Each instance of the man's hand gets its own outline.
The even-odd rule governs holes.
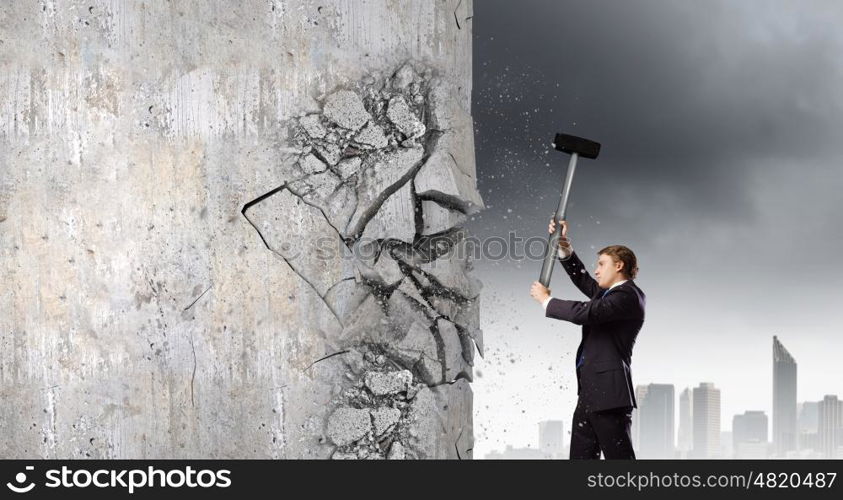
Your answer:
[[[563,219],[559,219],[562,225],[562,229],[560,237],[558,243],[560,251],[566,256],[570,256],[573,250],[571,246],[570,240],[567,236],[567,228],[568,230],[567,222]],[[551,234],[555,231],[555,221],[551,218],[548,229]]]
[[[550,296],[551,290],[540,283],[538,280],[532,283],[530,294],[535,300],[541,304],[546,298]]]

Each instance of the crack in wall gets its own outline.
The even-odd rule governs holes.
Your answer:
[[[189,309],[195,304],[211,289],[213,285],[209,285],[209,287],[204,290],[200,295],[187,306],[183,309],[183,312],[188,310]]]
[[[190,386],[191,394],[191,403],[193,407],[195,407],[194,392],[195,374],[196,376],[197,361],[194,342],[194,337],[191,329],[191,346],[193,358],[193,366],[192,370]]]
[[[323,302],[339,323],[342,324],[342,320],[340,316],[334,308],[324,300],[324,296],[319,291],[317,287],[304,274],[300,272],[280,253],[271,247],[256,224],[246,214],[248,208],[279,192],[286,187],[286,183],[245,204],[241,211],[242,215],[255,230],[268,250],[283,260],[293,272],[297,274],[302,280],[306,282],[323,301]]]
[[[344,350],[337,352],[324,356],[323,357],[316,360],[309,364],[303,371],[305,371],[317,363],[318,363],[325,360],[335,356],[341,355],[346,353],[350,351],[347,350]]]
[[[461,5],[462,1],[463,0],[459,0],[459,1],[453,12],[453,14],[457,28],[461,30],[461,27],[459,21],[457,17],[457,11]]]

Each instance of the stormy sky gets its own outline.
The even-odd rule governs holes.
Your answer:
[[[683,388],[713,381],[722,391],[721,427],[730,431],[733,415],[749,410],[766,410],[772,428],[772,337],[776,334],[798,362],[798,401],[818,401],[827,393],[843,397],[842,328],[843,231],[838,222],[843,182],[843,3],[832,1],[635,1],[477,0],[473,3],[473,96],[478,186],[488,208],[469,222],[469,229],[481,240],[496,236],[547,239],[546,225],[557,204],[568,157],[552,149],[551,142],[557,131],[582,136],[602,143],[599,159],[579,161],[568,210],[573,247],[592,270],[598,249],[617,242],[633,248],[640,262],[637,282],[647,296],[647,316],[633,353],[633,383],[674,383],[677,397]],[[538,420],[561,419],[568,433],[577,393],[573,357],[580,340],[580,326],[545,318],[543,308],[528,295],[531,283],[539,278],[541,259],[512,256],[505,259],[483,254],[475,263],[476,276],[484,283],[481,316],[487,352],[475,384],[476,457],[505,446],[536,446]],[[554,296],[586,301],[556,264],[550,287]]]

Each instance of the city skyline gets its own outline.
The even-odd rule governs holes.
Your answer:
[[[765,412],[757,410],[747,410],[742,414],[733,415],[731,419],[733,425],[731,430],[720,429],[718,436],[718,451],[711,456],[701,456],[691,453],[685,454],[681,452],[677,442],[673,452],[674,456],[657,454],[650,455],[639,448],[644,442],[634,441],[637,458],[653,459],[658,458],[673,458],[677,459],[698,458],[843,458],[843,444],[840,440],[841,427],[828,433],[836,436],[837,448],[830,452],[830,444],[835,440],[827,440],[817,439],[816,444],[809,442],[803,446],[797,445],[796,453],[810,451],[815,454],[802,457],[795,455],[788,457],[775,457],[775,443],[769,440],[769,417]],[[567,459],[569,433],[563,434],[562,453],[554,456],[542,445],[541,430],[536,443],[528,443],[524,446],[518,446],[508,442],[502,450],[495,449],[482,456],[487,459],[504,458],[539,459],[548,458]],[[837,419],[840,423],[843,412],[843,400],[838,399],[838,395],[826,395],[823,401],[807,401],[798,403],[820,405],[824,402],[835,404],[826,411],[834,416],[827,420]],[[736,435],[734,421],[748,420],[741,431],[751,437],[745,438]],[[564,428],[564,420],[536,422],[540,427],[544,424],[552,423]],[[768,436],[762,441],[756,438],[759,427],[763,430],[763,435]],[[734,453],[727,456],[720,454],[725,449],[731,449]],[[727,438],[733,441],[728,444],[722,441]],[[665,386],[673,386],[670,384],[654,384]],[[754,447],[755,442],[762,446]]]
[[[722,412],[720,403],[721,389],[709,382],[701,382],[695,387],[685,387],[680,395],[680,405],[675,404],[675,385],[666,383],[635,384],[638,407],[634,412],[631,431],[637,458],[843,458],[843,400],[839,400],[836,394],[826,394],[821,401],[795,401],[796,367],[797,363],[775,334],[772,338],[772,351],[774,398],[773,407],[789,413],[779,416],[778,432],[770,428],[771,417],[763,410],[747,409],[730,417]],[[485,458],[567,458],[567,443],[570,439],[570,433],[564,434],[562,451],[550,452],[550,441],[558,444],[565,422],[561,420],[539,422],[538,446],[519,447],[507,442],[504,451],[497,450],[486,453]],[[682,404],[687,404],[692,422],[690,450],[683,450],[681,430],[675,427],[677,412],[681,422],[683,411]],[[806,408],[814,408],[812,422],[804,422]],[[792,421],[789,407],[790,399],[794,398]],[[723,421],[732,423],[731,429],[723,429]],[[776,385],[785,392],[777,394]]]

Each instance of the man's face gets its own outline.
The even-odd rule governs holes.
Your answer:
[[[601,254],[598,259],[594,274],[599,286],[602,288],[607,288],[618,279],[623,279],[619,272],[623,265],[621,261],[615,262],[613,261],[612,257],[606,254]]]

